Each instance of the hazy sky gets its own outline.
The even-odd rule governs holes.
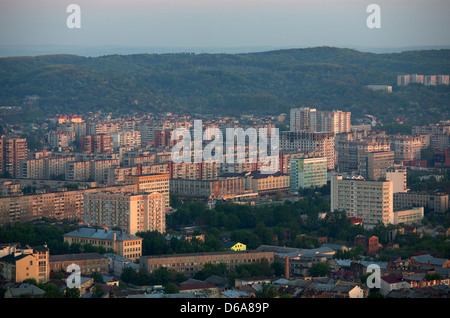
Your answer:
[[[218,46],[227,47],[270,46],[279,47],[305,47],[326,45],[343,47],[347,46],[386,47],[450,45],[450,0],[444,0],[238,0],[49,0],[0,0],[0,46],[29,45],[116,45],[139,46],[202,47]],[[366,9],[373,2],[381,7],[381,29],[369,29],[366,25],[367,14]],[[68,29],[66,19],[70,14],[65,11],[70,3],[78,4],[81,9],[81,29]]]

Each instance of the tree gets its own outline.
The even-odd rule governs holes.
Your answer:
[[[179,290],[178,286],[174,283],[167,283],[164,287],[164,293],[167,294],[174,294],[179,292]]]
[[[66,288],[65,291],[65,297],[68,298],[80,298],[80,290],[77,288]]]
[[[103,283],[103,275],[99,272],[93,272],[91,275],[92,278],[94,278],[94,283]]]
[[[312,265],[310,269],[310,275],[313,277],[321,277],[326,276],[328,275],[330,271],[330,267],[328,263],[324,262],[320,262]]]
[[[263,283],[260,290],[256,292],[255,297],[258,298],[273,298],[279,295],[278,294],[278,293],[274,286],[270,284]]]
[[[102,297],[104,293],[104,289],[102,285],[98,284],[96,284],[93,288],[92,293],[94,298],[100,298]]]
[[[274,275],[277,276],[281,276],[285,275],[285,267],[283,263],[279,261],[274,261],[271,263],[271,267],[274,272]]]

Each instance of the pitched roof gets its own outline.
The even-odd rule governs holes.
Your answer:
[[[18,297],[21,295],[31,295],[35,296],[40,295],[38,296],[44,295],[45,292],[43,290],[32,284],[24,283],[23,283],[17,287],[9,288],[10,294],[14,297]]]
[[[67,254],[51,255],[49,256],[49,260],[50,262],[69,261],[92,260],[90,259],[107,259],[107,257],[102,255],[98,253],[81,253],[79,254]]]
[[[64,234],[65,237],[74,237],[91,239],[108,240],[114,240],[114,233],[116,236],[116,240],[119,241],[136,240],[141,238],[127,233],[122,231],[113,230],[109,230],[90,228],[84,227],[86,228],[80,228],[71,232]]]
[[[404,280],[402,275],[390,275],[386,276],[383,276],[380,278],[389,284],[393,284],[403,282]]]
[[[436,258],[428,254],[424,254],[426,255],[421,255],[410,257],[413,259],[418,262],[418,263],[423,264],[437,265],[442,266],[446,261],[447,263],[448,259],[440,258]]]

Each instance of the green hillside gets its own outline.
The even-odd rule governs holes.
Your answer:
[[[243,54],[160,54],[114,55],[98,57],[85,57],[70,55],[50,55],[34,57],[0,58],[0,105],[20,105],[26,95],[39,95],[41,109],[48,114],[65,113],[81,113],[100,110],[119,114],[135,112],[187,112],[234,114],[244,113],[273,114],[288,112],[290,107],[313,106],[322,109],[339,109],[352,112],[353,119],[362,118],[366,113],[376,116],[385,122],[390,122],[399,116],[407,118],[409,123],[426,123],[450,118],[450,86],[426,87],[422,85],[413,85],[403,88],[395,86],[397,74],[450,74],[450,50],[427,50],[385,54],[365,53],[354,50],[328,47],[306,48]],[[367,84],[385,84],[393,86],[393,93],[374,92],[366,88]]]

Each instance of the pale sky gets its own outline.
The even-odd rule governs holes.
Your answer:
[[[450,45],[450,0],[444,0],[122,0],[0,0],[0,46],[35,45],[65,45],[88,46],[97,45],[188,47],[244,47],[259,46],[292,47],[330,46],[349,47],[361,46],[370,47],[389,47]],[[366,9],[373,2],[381,7],[381,29],[369,29],[366,25],[367,14]],[[78,4],[81,9],[81,29],[68,29],[66,19],[70,14],[65,11],[70,3]]]

